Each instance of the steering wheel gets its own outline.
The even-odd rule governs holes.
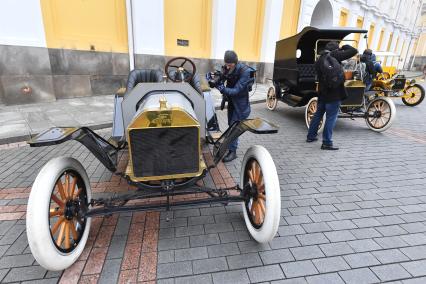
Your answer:
[[[165,67],[165,73],[167,76],[167,78],[174,82],[190,82],[192,79],[196,71],[196,68],[194,62],[188,58],[184,57],[178,57],[170,59],[166,64]],[[191,69],[185,69],[185,64],[190,68]]]

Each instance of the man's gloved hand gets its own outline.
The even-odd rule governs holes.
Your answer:
[[[216,87],[219,91],[219,92],[223,93],[222,92],[225,88],[224,84],[222,83],[216,86]]]
[[[226,96],[224,95],[223,94],[221,103],[220,108],[220,110],[223,111],[225,107],[226,103],[228,100]]]

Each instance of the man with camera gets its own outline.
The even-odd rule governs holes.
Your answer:
[[[238,56],[233,50],[227,50],[224,55],[224,60],[225,64],[222,68],[222,72],[211,74],[207,74],[207,78],[209,82],[210,87],[216,87],[223,96],[223,101],[221,107],[222,111],[227,100],[228,105],[228,125],[230,126],[234,123],[246,119],[250,114],[249,93],[254,82],[254,69],[244,64],[238,62]],[[223,159],[223,162],[229,162],[237,158],[236,152],[238,145],[238,137],[230,145],[227,153]]]

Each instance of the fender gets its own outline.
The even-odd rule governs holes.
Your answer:
[[[257,134],[273,134],[278,132],[279,127],[272,123],[260,118],[256,118],[252,119],[248,119],[233,123],[219,138],[214,144],[213,148],[213,152],[214,164],[218,164],[225,154],[231,142],[247,131]]]
[[[116,172],[117,162],[117,154],[120,148],[116,147],[87,127],[75,128],[77,127],[53,127],[35,136],[27,142],[32,147],[38,147],[55,145],[63,143],[70,140],[76,140],[82,144],[108,169],[113,172]]]

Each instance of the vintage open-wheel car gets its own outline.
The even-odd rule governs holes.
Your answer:
[[[406,76],[402,74],[398,74],[398,70],[393,67],[384,67],[383,73],[377,74],[377,77],[373,80],[372,89],[375,93],[375,97],[382,96],[393,98],[400,98],[405,105],[410,106],[415,106],[420,104],[424,100],[425,96],[425,92],[424,88],[413,79],[409,80]],[[393,63],[395,56],[398,62],[400,56],[391,52],[376,52],[376,57],[382,58],[391,59]]]
[[[260,118],[249,119],[233,124],[221,136],[214,139],[208,126],[215,117],[214,108],[209,90],[202,90],[194,63],[188,58],[179,57],[168,61],[165,70],[168,80],[164,82],[162,72],[155,70],[133,70],[129,75],[127,89],[124,93],[115,95],[114,117],[111,139],[105,139],[88,128],[56,127],[41,133],[29,141],[30,146],[35,147],[59,144],[69,140],[75,140],[85,145],[107,169],[120,176],[138,189],[125,194],[117,194],[108,198],[93,198],[87,172],[80,162],[70,157],[60,157],[50,160],[40,171],[33,184],[28,203],[26,219],[28,241],[32,253],[39,264],[49,270],[62,270],[73,264],[82,252],[87,241],[92,217],[116,213],[160,209],[169,209],[176,206],[203,204],[214,202],[225,204],[232,202],[242,203],[243,216],[250,234],[257,242],[269,242],[275,235],[279,226],[281,204],[279,178],[272,158],[266,149],[258,145],[250,147],[243,158],[239,185],[231,188],[218,189],[201,186],[199,182],[220,162],[232,141],[246,131],[258,134],[277,133],[278,127]],[[121,173],[117,169],[117,157],[120,151],[128,151],[127,169]],[[213,161],[209,165],[203,157],[202,150],[206,143],[211,143]],[[202,198],[177,200],[171,197],[199,193]],[[127,203],[131,201],[149,199],[153,202]]]
[[[314,65],[316,60],[326,44],[330,41],[345,42],[343,41],[356,42],[353,40],[345,40],[344,38],[351,34],[360,34],[367,33],[367,30],[352,28],[335,28],[323,29],[312,27],[306,27],[299,33],[291,37],[278,41],[276,45],[273,78],[273,87],[269,88],[266,100],[266,105],[269,110],[275,110],[279,100],[293,107],[301,107],[306,106],[305,113],[305,121],[308,128],[313,115],[316,111],[318,98],[316,73]],[[396,115],[396,111],[394,103],[388,97],[378,97],[370,101],[365,99],[365,84],[361,81],[362,73],[356,76],[356,72],[350,71],[345,72],[345,87],[349,96],[342,102],[338,118],[364,118],[368,127],[372,130],[379,132],[384,131],[390,127]],[[321,131],[325,125],[321,122],[319,129]]]

